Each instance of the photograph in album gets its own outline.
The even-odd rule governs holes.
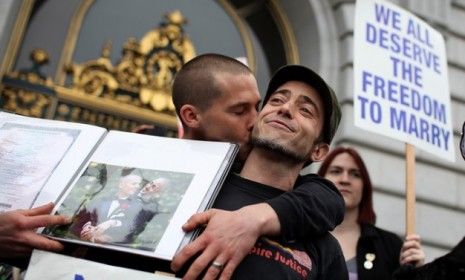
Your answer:
[[[84,242],[97,243],[150,251],[155,251],[159,241],[163,235],[167,226],[193,178],[194,174],[119,166],[94,162],[90,162],[85,170],[68,193],[55,213],[72,217],[72,223],[65,226],[50,228],[43,233],[56,237],[78,240]]]

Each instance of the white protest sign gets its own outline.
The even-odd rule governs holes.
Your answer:
[[[408,143],[447,160],[455,161],[454,151],[446,54],[444,40],[440,33],[412,14],[388,2],[380,0],[360,0],[356,2],[354,37],[354,115],[355,126]]]
[[[174,277],[145,272],[107,265],[90,261],[38,250],[34,250],[26,273],[25,280],[99,280],[104,279],[121,280],[125,280],[129,279],[134,280],[159,280],[180,279]]]

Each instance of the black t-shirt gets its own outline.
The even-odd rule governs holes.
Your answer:
[[[279,238],[259,238],[254,247],[236,269],[232,279],[347,279],[347,272],[342,252],[336,239],[327,233],[317,237],[300,238],[293,242],[287,242]],[[232,173],[226,180],[212,208],[228,210],[236,210],[244,206],[262,202],[280,195],[285,192],[278,189],[242,178]],[[290,220],[295,217],[286,217]]]
[[[292,191],[286,192],[279,196],[270,199],[266,201],[275,211],[279,219],[281,226],[281,236],[287,240],[292,240],[310,235],[317,236],[332,230],[343,221],[345,208],[345,204],[342,196],[332,182],[315,174],[308,174],[298,178]],[[292,219],[287,218],[292,216]]]

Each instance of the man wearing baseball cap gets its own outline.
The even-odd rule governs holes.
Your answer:
[[[299,176],[301,169],[312,162],[319,161],[325,157],[340,120],[340,109],[336,98],[322,78],[310,69],[297,65],[291,65],[280,68],[270,81],[263,104],[252,132],[252,150],[248,157],[240,174],[231,174],[226,181],[213,207],[228,210],[235,210],[246,205],[270,199],[292,189]],[[338,242],[328,233],[321,236],[300,238],[291,243],[279,238],[259,238],[249,255],[240,263],[233,275],[232,279],[347,279],[344,259]]]
[[[323,159],[327,152],[340,120],[340,110],[336,97],[321,77],[308,68],[297,65],[289,65],[278,70],[271,80],[263,103],[263,107],[255,123],[252,133],[252,141],[253,147],[240,174],[230,174],[220,192],[213,207],[226,210],[235,210],[248,205],[268,201],[286,192],[291,191],[298,181],[315,179],[307,176],[300,178],[299,173],[304,166]],[[344,258],[337,242],[330,234],[300,237],[295,240],[289,241],[281,237],[271,238],[260,237],[250,252],[240,263],[232,275],[233,279],[347,279],[347,274]],[[228,265],[227,256],[220,253],[212,263],[207,275],[209,280],[215,278],[211,271],[216,271],[219,276],[223,268]],[[221,274],[222,278],[232,276]],[[191,278],[189,271],[186,278]]]

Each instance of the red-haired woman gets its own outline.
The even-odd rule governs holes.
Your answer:
[[[360,280],[373,279],[379,280],[390,279],[392,274],[400,265],[410,263],[420,267],[424,262],[425,256],[420,244],[420,237],[416,235],[407,236],[403,244],[401,239],[397,235],[374,226],[377,217],[373,210],[372,193],[372,186],[367,169],[360,155],[353,148],[338,147],[329,153],[320,167],[318,174],[333,182],[341,193],[345,202],[345,216],[343,222],[331,233],[338,239],[344,255],[349,273],[349,280],[356,279]]]

